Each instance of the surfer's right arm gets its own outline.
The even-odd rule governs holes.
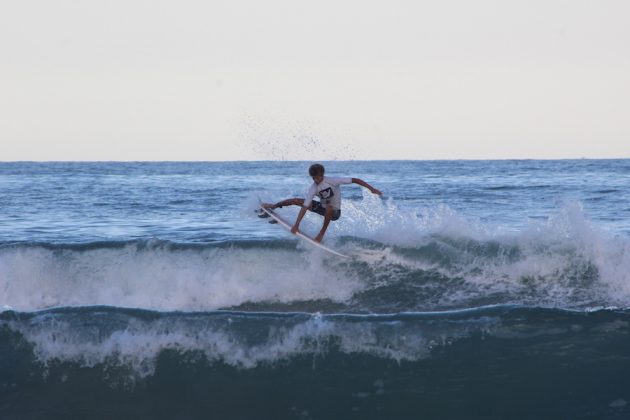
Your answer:
[[[311,207],[312,201],[317,191],[316,188],[316,184],[313,184],[309,189],[304,199],[301,203],[301,209],[291,230],[292,233],[295,234],[298,232],[300,222],[310,207]]]
[[[307,211],[307,207],[302,206],[294,224],[291,230],[292,233],[295,234],[297,233],[299,229],[299,225],[302,219],[306,213]]]

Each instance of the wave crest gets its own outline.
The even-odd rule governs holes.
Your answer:
[[[393,312],[450,309],[492,304],[531,304],[565,308],[600,306],[630,307],[630,240],[614,236],[593,226],[584,215],[579,205],[569,205],[544,223],[536,222],[520,232],[509,231],[476,221],[467,221],[451,209],[438,208],[412,215],[392,209],[392,202],[355,207],[354,212],[373,212],[353,216],[353,210],[348,211],[348,223],[339,226],[330,238],[336,248],[353,257],[348,261],[333,258],[295,240],[238,241],[208,244],[178,244],[160,240],[62,245],[58,244],[6,244],[0,248],[0,303],[22,311],[30,311],[53,307],[103,305],[159,310],[205,311],[228,308],[246,310],[347,311]],[[378,223],[358,223],[369,216],[378,219]]]

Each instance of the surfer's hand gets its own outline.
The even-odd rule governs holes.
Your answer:
[[[291,228],[291,233],[296,234],[298,231],[298,227],[299,226],[295,225]]]
[[[372,188],[371,191],[373,194],[376,194],[380,196],[382,195],[382,192],[379,190],[375,188]]]

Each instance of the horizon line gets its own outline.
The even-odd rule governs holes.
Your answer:
[[[155,159],[143,160],[132,159],[110,160],[87,159],[83,160],[30,160],[26,159],[20,160],[4,160],[0,159],[0,163],[217,163],[270,162],[316,162],[320,161],[325,162],[441,162],[464,161],[598,161],[629,160],[630,157],[598,158],[600,157],[581,157],[577,158],[479,158],[427,159],[320,159],[297,159],[293,160],[289,159],[259,159],[209,160],[159,160]]]

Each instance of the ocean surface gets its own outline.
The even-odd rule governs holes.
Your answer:
[[[323,243],[351,257],[346,260],[326,253],[255,216],[258,198],[269,201],[302,196],[310,184],[307,162],[140,163],[0,163],[0,419],[629,419],[630,411],[630,160],[516,161],[325,161],[327,175],[359,177],[384,192],[383,199],[356,185],[343,185],[342,217],[331,224]],[[301,229],[315,235],[323,219],[308,213]],[[298,208],[283,208],[277,212],[293,220]]]

